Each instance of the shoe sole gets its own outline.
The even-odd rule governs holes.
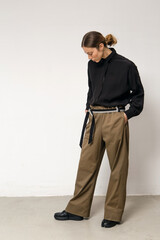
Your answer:
[[[110,228],[116,226],[117,224],[121,224],[119,223],[114,224],[116,225],[110,226],[105,226],[101,224],[101,227]]]
[[[101,226],[105,228],[110,228],[115,226],[117,225],[112,225],[114,226]]]
[[[54,218],[57,220],[63,221],[68,220],[80,221],[84,219],[81,219],[73,217],[74,218],[70,217],[65,218],[67,217],[58,217],[54,215]]]

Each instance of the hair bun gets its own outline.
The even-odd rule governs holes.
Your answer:
[[[114,34],[108,34],[107,36],[106,34],[105,40],[107,45],[111,46],[116,44],[117,43],[117,39],[112,35]]]

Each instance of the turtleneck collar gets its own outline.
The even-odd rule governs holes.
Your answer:
[[[102,59],[98,62],[93,62],[98,65],[103,63],[104,62],[109,62],[113,57],[116,53],[116,50],[113,48],[109,48],[112,52],[105,58],[100,58]]]

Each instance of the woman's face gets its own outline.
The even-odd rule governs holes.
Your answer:
[[[98,50],[95,48],[82,47],[85,53],[88,54],[88,58],[92,60],[92,61],[99,62],[101,59],[103,54],[104,44],[103,47],[100,43],[99,48],[99,50]]]

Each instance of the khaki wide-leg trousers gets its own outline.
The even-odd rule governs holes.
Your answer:
[[[88,218],[90,215],[90,211],[97,178],[102,159],[103,159],[104,151],[106,148],[107,155],[109,160],[110,170],[111,170],[107,193],[106,195],[104,207],[104,219],[115,221],[121,221],[122,216],[124,209],[126,198],[126,188],[128,171],[129,157],[129,122],[125,123],[124,112],[120,111],[121,112],[107,112],[103,113],[95,112],[93,113],[95,118],[95,126],[93,136],[93,140],[89,145],[88,142],[92,118],[91,114],[89,114],[89,120],[87,124],[83,140],[79,163],[75,185],[74,196],[70,200],[67,205],[65,209],[67,212]],[[92,109],[105,109],[108,107],[98,106],[92,106]]]

